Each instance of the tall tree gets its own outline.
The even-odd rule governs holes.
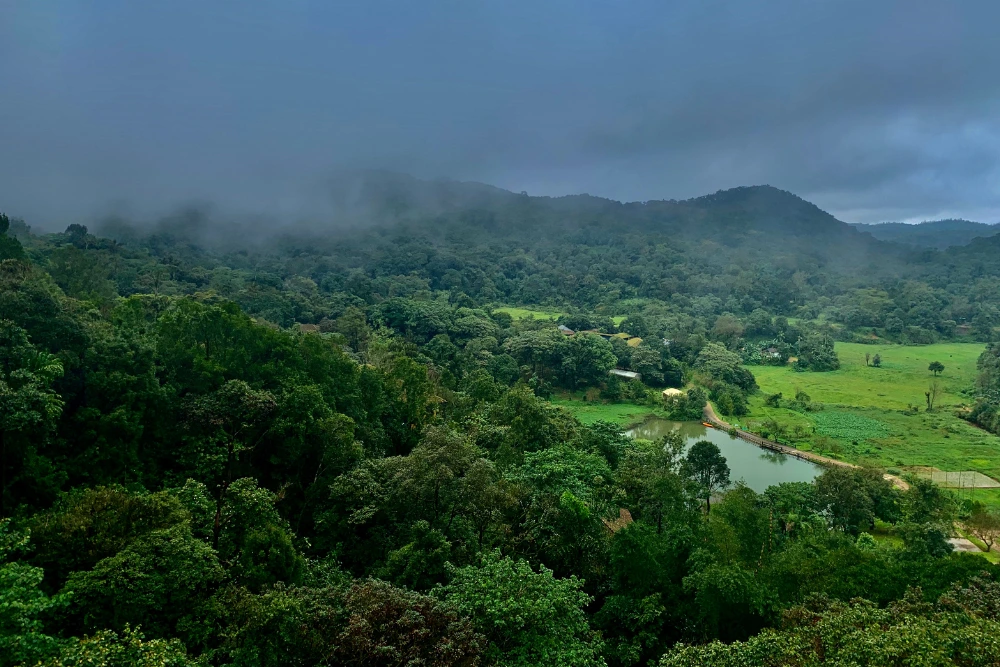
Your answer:
[[[26,332],[8,320],[0,320],[0,517],[7,515],[19,501],[38,502],[57,488],[59,476],[42,453],[40,446],[54,429],[63,407],[63,401],[53,388],[54,381],[63,374],[63,366],[56,357],[38,349],[30,343]]]
[[[727,487],[730,481],[730,470],[724,457],[716,444],[706,440],[702,440],[693,444],[687,454],[685,461],[684,469],[700,488],[701,497],[706,501],[706,512],[711,512],[711,495]]]

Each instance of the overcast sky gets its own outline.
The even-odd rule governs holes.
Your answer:
[[[323,215],[324,180],[341,167],[382,167],[421,176],[476,180],[531,194],[589,193],[624,200],[685,198],[739,185],[768,183],[803,196],[848,221],[915,220],[957,216],[1000,222],[1000,4],[996,0],[932,2],[909,0],[670,1],[664,0],[277,0],[137,2],[133,0],[0,0],[0,209],[43,227],[60,227],[112,210],[148,216],[194,200],[210,201],[227,210],[297,217]]]

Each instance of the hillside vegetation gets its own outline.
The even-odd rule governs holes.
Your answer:
[[[790,193],[767,187],[740,188],[686,201],[622,203],[590,197],[534,198],[476,184],[433,183],[380,172],[335,185],[339,214],[331,223],[245,230],[190,209],[151,224],[118,219],[50,234],[33,233],[28,221],[0,219],[0,665],[512,665],[793,664],[806,651],[855,656],[877,642],[885,660],[910,660],[910,646],[944,646],[939,664],[960,664],[973,649],[977,664],[997,664],[996,566],[980,555],[951,550],[957,524],[986,541],[999,515],[984,503],[913,476],[906,492],[889,485],[879,468],[830,468],[812,482],[778,484],[760,494],[743,485],[713,442],[632,440],[621,423],[646,412],[699,421],[706,401],[740,422],[773,416],[775,435],[861,462],[998,472],[997,438],[961,419],[998,429],[1000,257],[991,238],[943,251],[915,251],[865,235]],[[921,403],[928,382],[941,383],[933,406]],[[860,366],[867,350],[880,354],[880,369]]]

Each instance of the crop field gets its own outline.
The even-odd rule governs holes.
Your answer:
[[[762,391],[751,399],[751,415],[742,420],[752,427],[778,423],[784,441],[853,462],[867,462],[904,471],[922,466],[948,472],[970,471],[1000,480],[1000,438],[977,428],[954,414],[974,401],[966,392],[972,387],[976,376],[976,362],[984,345],[955,343],[923,346],[875,346],[837,342],[836,347],[842,368],[828,373],[795,372],[791,367],[750,367]],[[765,405],[764,397],[779,392],[789,400],[800,390],[810,396],[813,410],[794,410],[786,401],[778,408]],[[980,489],[969,493],[991,504],[1000,505],[1000,489]],[[927,412],[925,394],[936,381],[939,393],[934,410]],[[882,368],[865,366],[865,353],[882,355]],[[940,361],[946,368],[937,378],[927,368],[932,361]]]

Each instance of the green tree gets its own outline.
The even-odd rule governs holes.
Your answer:
[[[17,239],[7,234],[10,227],[10,220],[6,214],[0,213],[0,261],[10,259],[21,259],[24,255],[23,249]]]
[[[59,640],[44,633],[41,617],[66,605],[69,599],[67,595],[46,596],[41,587],[44,574],[42,569],[18,562],[7,562],[14,552],[24,549],[28,542],[28,534],[10,530],[10,519],[0,519],[0,667],[10,667],[23,664],[33,664],[58,650]]]
[[[561,372],[565,385],[571,387],[592,386],[604,381],[609,372],[615,365],[617,360],[610,342],[604,338],[596,335],[580,334],[569,339],[567,347],[567,355],[563,358]]]
[[[826,469],[816,480],[816,500],[818,508],[826,514],[833,528],[843,531],[855,536],[861,532],[873,530],[875,518],[894,521],[899,518],[896,492],[877,470],[840,467]]]
[[[259,488],[252,478],[243,478],[233,482],[226,491],[219,524],[218,555],[228,566],[227,574],[229,578],[253,591],[279,582],[296,583],[303,567],[303,560],[294,545],[295,536],[277,510],[278,497],[269,491]]]
[[[936,376],[945,370],[945,366],[941,362],[937,361],[932,361],[927,369],[932,372]]]
[[[965,525],[972,534],[983,542],[989,552],[993,547],[1000,538],[1000,513],[990,509],[982,505],[976,505],[965,522]]]
[[[212,548],[192,535],[190,526],[183,524],[164,530],[156,530],[135,540],[116,555],[102,560],[91,570],[71,573],[64,590],[72,595],[75,611],[86,629],[108,628],[122,630],[128,625],[142,627],[159,637],[175,636],[186,629],[199,639],[202,631],[198,618],[206,613],[202,607],[224,578],[224,572]]]
[[[183,645],[178,639],[158,639],[146,640],[139,630],[126,626],[120,634],[110,630],[102,630],[89,637],[71,639],[60,648],[58,656],[39,664],[43,667],[87,667],[100,665],[102,667],[192,667],[203,664],[188,657]]]
[[[558,579],[542,565],[537,572],[526,562],[501,556],[498,550],[484,553],[479,564],[455,569],[449,584],[436,590],[435,594],[453,605],[462,614],[471,618],[476,629],[487,637],[489,644],[485,657],[496,664],[514,667],[581,666],[599,666],[605,663],[600,656],[601,642],[588,625],[584,608],[592,599],[581,590],[583,582],[574,578]]]
[[[799,339],[797,346],[798,359],[795,364],[795,370],[807,370],[821,372],[836,370],[841,366],[834,348],[834,343],[831,337],[816,332]]]
[[[40,444],[44,442],[55,427],[55,421],[62,412],[63,401],[53,387],[54,383],[63,373],[63,366],[56,357],[39,350],[29,342],[27,334],[23,329],[6,320],[0,320],[0,517],[7,514],[20,502],[27,500],[37,502],[58,485],[58,474],[41,452]]]
[[[716,444],[706,440],[702,440],[693,444],[687,454],[684,463],[684,470],[695,482],[699,486],[701,496],[706,502],[706,511],[711,512],[711,495],[727,487],[730,479],[730,471],[725,458]]]
[[[647,384],[655,386],[662,385],[664,378],[661,365],[661,356],[659,352],[651,347],[646,345],[642,345],[632,350],[630,365],[631,369],[641,374],[643,381]]]
[[[161,492],[151,494],[131,492],[121,487],[101,487],[78,489],[61,495],[54,507],[33,517],[29,524],[32,530],[33,562],[45,569],[48,583],[60,587],[72,572],[89,570],[102,560],[116,555],[137,539],[155,530],[165,530],[188,522],[191,517],[180,501],[172,494]]]
[[[751,393],[757,390],[757,385],[753,375],[741,365],[742,358],[737,354],[716,343],[709,343],[702,348],[697,357],[696,368],[703,371],[713,379],[739,387],[744,392]]]
[[[462,616],[450,605],[435,598],[395,587],[383,581],[369,579],[352,581],[335,572],[315,577],[315,585],[294,587],[276,586],[257,595],[250,595],[241,589],[229,589],[220,599],[230,618],[222,649],[235,667],[283,667],[287,665],[371,665],[375,667],[395,667],[399,665],[425,665],[437,667],[473,667],[479,664],[486,643],[484,637],[475,631],[468,618]]]
[[[216,505],[213,529],[213,546],[218,548],[223,509],[229,487],[239,475],[248,455],[261,440],[268,428],[267,418],[276,408],[276,400],[269,392],[256,390],[243,381],[231,380],[211,394],[194,399],[188,406],[188,424],[194,436],[188,443],[185,455],[197,477],[211,482],[210,486]]]
[[[800,665],[847,664],[869,667],[888,665],[931,664],[944,666],[987,665],[1000,663],[1000,647],[994,639],[1000,627],[997,617],[959,608],[954,602],[946,603],[944,598],[935,606],[923,602],[918,589],[898,603],[884,609],[865,599],[856,599],[848,603],[833,601],[821,596],[810,597],[804,604],[785,611],[782,630],[766,630],[744,642],[725,644],[714,642],[701,646],[677,645],[659,661],[660,667],[692,667],[706,665],[717,667],[736,667],[744,665],[767,665],[775,667],[796,667]],[[970,598],[959,593],[951,595],[953,600]]]

